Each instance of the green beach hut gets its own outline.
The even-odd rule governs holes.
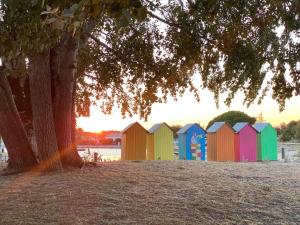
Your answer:
[[[257,123],[252,126],[256,129],[257,133],[257,160],[261,161],[272,160],[276,160],[278,159],[277,146],[277,133],[276,129],[272,127],[269,123]]]
[[[173,134],[173,130],[165,123],[159,123],[154,125],[147,131],[149,132],[147,145],[148,143],[147,152],[147,159],[150,160],[174,160],[174,147],[173,140],[174,142]]]

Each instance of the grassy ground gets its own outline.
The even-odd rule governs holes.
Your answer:
[[[167,162],[163,161],[148,162],[126,162],[104,163],[96,167],[86,167],[80,170],[68,171],[61,174],[54,173],[45,175],[33,174],[23,174],[0,177],[0,224],[120,224],[277,224],[300,224],[300,163],[215,163],[184,161]]]

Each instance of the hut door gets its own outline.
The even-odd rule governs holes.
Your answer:
[[[201,160],[201,141],[202,135],[200,135],[195,132],[194,132],[191,138],[191,152],[192,158],[190,159],[195,160]]]

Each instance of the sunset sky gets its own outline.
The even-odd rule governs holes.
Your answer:
[[[162,122],[166,122],[170,125],[174,125],[176,124],[183,125],[187,123],[198,122],[205,127],[209,121],[218,115],[229,110],[237,110],[242,111],[252,116],[257,117],[261,112],[265,120],[276,126],[282,123],[287,123],[292,120],[300,120],[300,96],[294,97],[289,100],[287,100],[285,109],[283,112],[279,112],[279,107],[275,100],[272,99],[271,93],[265,97],[261,105],[253,104],[248,108],[243,105],[243,94],[239,93],[236,95],[230,107],[225,106],[222,100],[224,100],[226,96],[221,96],[219,109],[217,108],[212,94],[207,90],[201,90],[200,93],[201,97],[201,101],[197,102],[194,97],[193,94],[188,91],[176,102],[171,98],[164,104],[154,104],[152,107],[152,112],[147,121],[140,120],[138,116],[122,119],[120,111],[117,107],[113,110],[112,115],[105,115],[101,113],[100,108],[93,106],[91,109],[91,116],[86,118],[79,118],[77,122],[78,126],[82,128],[86,131],[99,132],[103,130],[121,130],[127,126],[130,123],[138,121],[148,129],[155,123]]]

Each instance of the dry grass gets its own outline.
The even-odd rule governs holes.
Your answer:
[[[177,161],[173,162],[159,161],[147,162],[126,162],[104,163],[96,167],[87,167],[80,170],[68,171],[61,174],[55,173],[43,175],[33,174],[22,174],[4,177],[0,177],[0,224],[158,224],[300,224],[300,164],[294,163],[213,163],[189,161]]]

